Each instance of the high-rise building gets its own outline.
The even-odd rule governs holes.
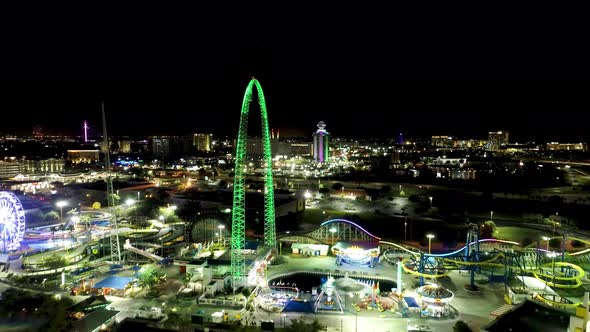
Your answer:
[[[190,155],[194,151],[193,144],[193,138],[190,136],[150,136],[149,139],[152,154],[156,157],[165,158],[176,158],[182,156]]]
[[[121,153],[130,153],[131,151],[131,141],[129,140],[119,140],[118,143],[118,152]]]
[[[193,135],[193,146],[196,147],[197,152],[198,151],[209,152],[211,149],[211,139],[212,135],[210,134],[200,134],[198,133]]]
[[[166,158],[170,155],[170,138],[166,136],[154,136],[149,138],[151,143],[150,145],[152,153],[155,157]]]
[[[322,120],[317,124],[318,130],[313,133],[313,156],[315,161],[323,163],[325,162],[328,163],[329,161],[329,133],[325,130],[326,125]]]
[[[504,130],[505,131],[497,131],[489,132],[488,139],[488,145],[487,147],[489,151],[495,151],[499,150],[502,146],[509,144],[509,132]]]

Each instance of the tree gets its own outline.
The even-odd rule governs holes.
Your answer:
[[[56,211],[51,211],[47,213],[43,217],[45,221],[52,221],[59,220],[60,216]]]
[[[459,320],[461,321],[457,321],[453,327],[453,332],[472,332],[471,328],[469,327],[465,321]]]
[[[480,228],[480,238],[484,239],[489,238],[493,238],[494,235],[496,230],[496,226],[494,222],[490,220],[485,222],[484,223]]]
[[[300,319],[296,319],[291,321],[291,324],[287,330],[293,332],[317,332],[323,329],[325,327],[316,319],[311,323],[307,323],[304,321]]]
[[[138,278],[139,280],[142,285],[147,287],[151,290],[159,281],[164,275],[160,272],[156,270],[153,266],[148,266],[141,269],[140,269]]]
[[[114,193],[112,194],[111,194],[115,205],[119,204],[120,198],[121,200],[120,196]]]
[[[54,269],[63,267],[67,265],[67,260],[64,255],[53,254],[43,260],[43,266],[49,269]]]
[[[202,205],[200,201],[191,199],[186,202],[187,203],[183,205],[178,214],[183,218],[188,219],[193,217],[198,214],[197,213],[202,211]]]
[[[193,276],[193,273],[187,272],[183,278],[183,283],[185,287],[187,287],[189,283]]]
[[[68,325],[66,309],[72,305],[73,301],[68,297],[59,298],[52,295],[40,294],[36,294],[14,289],[9,289],[1,294],[4,301],[0,301],[0,316],[5,317],[12,317],[17,314],[24,314],[26,318],[32,318],[37,317],[42,319],[45,318],[47,322],[38,330],[49,331],[63,331],[70,330]]]

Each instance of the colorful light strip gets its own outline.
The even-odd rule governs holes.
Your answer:
[[[353,222],[343,219],[333,219],[323,222],[324,223],[320,224],[320,227],[336,222],[342,222],[347,223],[354,226],[358,228],[368,235],[375,239],[380,240],[381,240],[381,238],[374,235],[369,232],[357,224]]]

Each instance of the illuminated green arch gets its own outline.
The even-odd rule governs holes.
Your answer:
[[[242,278],[246,276],[244,255],[243,250],[245,247],[245,183],[244,170],[246,163],[246,153],[248,118],[253,87],[256,87],[261,112],[263,153],[264,163],[264,241],[265,245],[272,248],[276,248],[275,212],[274,201],[274,192],[272,170],[272,159],[269,130],[266,105],[262,88],[258,80],[253,78],[247,86],[242,105],[241,111],[239,131],[237,141],[234,174],[232,220],[231,259],[231,270],[234,281],[234,287],[242,281]]]

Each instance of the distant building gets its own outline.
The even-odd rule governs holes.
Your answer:
[[[262,157],[264,152],[262,138],[258,137],[249,137],[247,138],[246,149],[246,153],[248,157]]]
[[[401,145],[405,144],[404,143],[404,140],[403,133],[400,132],[396,140],[396,144]]]
[[[20,173],[20,166],[18,162],[13,158],[9,158],[4,160],[0,160],[0,178],[10,178],[15,176]]]
[[[490,151],[498,151],[501,147],[506,145],[509,144],[509,132],[507,131],[494,131],[488,133],[488,144],[487,149]]]
[[[297,143],[289,143],[289,154],[293,156],[308,156],[312,154],[313,152],[313,147],[312,143],[304,143],[301,142]]]
[[[197,148],[195,149],[198,151],[205,152],[209,152],[211,149],[211,139],[212,135],[210,134],[200,134],[198,133],[193,135],[193,146]]]
[[[110,143],[111,143],[110,139],[108,143],[103,140],[101,140],[100,143],[100,153],[102,153],[106,154],[108,151],[110,154]]]
[[[40,125],[35,125],[32,130],[32,136],[39,139],[45,137],[43,129]]]
[[[19,161],[20,165],[20,173],[25,174],[53,173],[60,173],[64,171],[65,161],[62,159],[51,158],[34,160],[24,158]]]
[[[170,141],[169,137],[160,137],[156,136],[154,137],[150,137],[150,145],[152,153],[155,157],[168,157],[170,153]]]
[[[551,142],[546,144],[546,148],[547,150],[556,151],[577,151],[586,152],[587,150],[587,144],[585,143],[565,143]]]
[[[156,157],[163,158],[175,158],[184,155],[190,155],[193,151],[193,142],[192,137],[188,136],[150,136],[149,139],[149,145],[151,149],[151,153]]]
[[[99,150],[67,150],[67,160],[74,164],[83,163],[91,163],[99,161]]]
[[[129,140],[119,140],[118,143],[118,152],[121,153],[130,153],[131,151],[131,141]]]
[[[318,129],[313,135],[313,157],[316,162],[325,163],[329,163],[329,138],[330,134],[325,130],[326,124],[321,120],[317,125]]]
[[[451,147],[453,143],[452,137],[448,136],[432,136],[431,139],[431,145],[434,147]]]

